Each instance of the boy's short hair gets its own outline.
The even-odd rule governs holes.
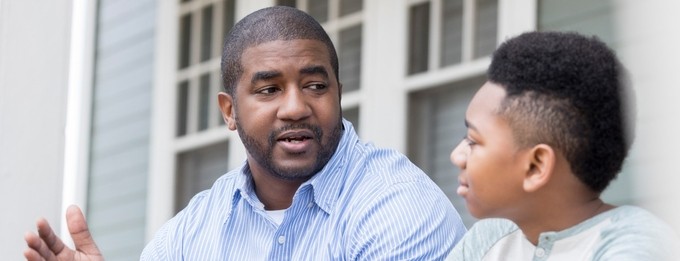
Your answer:
[[[493,54],[492,61],[487,73],[489,80],[502,86],[506,91],[506,96],[500,106],[498,113],[509,122],[516,142],[523,148],[541,144],[547,144],[563,154],[569,163],[572,171],[582,182],[595,192],[602,192],[620,171],[624,160],[627,155],[633,136],[628,127],[627,120],[634,120],[626,115],[626,83],[624,70],[613,51],[595,37],[588,37],[575,33],[551,32],[529,32],[504,42]]]

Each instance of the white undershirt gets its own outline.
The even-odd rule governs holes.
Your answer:
[[[287,209],[284,209],[280,210],[265,210],[265,211],[273,220],[277,225],[280,225],[282,222],[283,221],[285,212]]]

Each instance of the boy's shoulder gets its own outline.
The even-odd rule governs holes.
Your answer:
[[[633,206],[620,206],[610,211],[609,216],[610,223],[600,231],[600,245],[594,255],[592,260],[616,260],[622,258],[633,258],[636,260],[669,260],[679,254],[680,240],[677,234],[671,226],[650,212],[642,208]]]
[[[551,243],[554,247],[551,252],[556,255],[573,254],[590,256],[590,260],[667,260],[671,257],[677,256],[680,243],[677,235],[673,229],[663,221],[648,211],[638,207],[630,206],[622,206],[603,213],[562,231],[545,233],[556,241]],[[492,252],[501,252],[506,254],[490,256],[507,256],[508,245],[515,252],[517,246],[529,246],[521,230],[509,219],[482,219],[476,223],[453,250],[447,260],[498,260],[488,256]],[[580,251],[575,252],[561,246],[568,245],[580,245]],[[529,247],[529,254],[533,254],[537,247]]]
[[[446,260],[482,260],[489,250],[501,240],[515,238],[515,237],[520,238],[524,237],[522,232],[516,224],[509,220],[500,218],[488,218],[477,221],[464,236],[462,240],[457,244],[451,252]]]

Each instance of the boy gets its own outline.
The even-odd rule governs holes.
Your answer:
[[[633,118],[626,114],[626,93],[623,69],[615,55],[605,44],[594,38],[588,38],[575,33],[532,32],[523,34],[504,43],[494,52],[488,72],[488,80],[474,96],[466,113],[467,135],[451,154],[451,161],[460,168],[458,194],[465,198],[467,206],[472,215],[479,218],[487,218],[476,223],[449,255],[449,260],[663,260],[672,257],[671,248],[677,245],[676,237],[668,226],[645,210],[631,206],[614,206],[601,201],[600,194],[617,175],[628,152],[633,134],[628,132],[628,120]]]

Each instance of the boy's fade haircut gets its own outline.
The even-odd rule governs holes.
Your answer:
[[[588,37],[572,32],[531,32],[522,34],[503,43],[493,54],[491,64],[487,72],[488,79],[492,82],[501,85],[506,91],[506,95],[497,113],[508,121],[513,132],[513,136],[520,147],[524,148],[540,144],[547,144],[563,154],[569,163],[572,171],[580,180],[595,192],[602,192],[617,175],[620,171],[633,139],[633,117],[626,112],[631,109],[632,99],[624,69],[612,50],[595,37]]]
[[[243,72],[241,60],[242,53],[248,48],[264,43],[279,40],[291,40],[304,39],[317,40],[323,43],[327,48],[330,58],[330,63],[336,76],[336,79],[339,83],[338,60],[337,55],[333,44],[328,35],[321,25],[310,15],[302,11],[295,8],[284,6],[273,6],[258,10],[246,16],[233,26],[224,43],[221,65],[222,78],[224,90],[233,97],[235,98],[235,89],[239,79]]]

